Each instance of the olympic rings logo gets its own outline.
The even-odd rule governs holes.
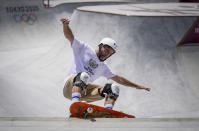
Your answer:
[[[19,23],[25,25],[33,25],[37,20],[37,16],[33,13],[27,14],[23,13],[25,14],[15,14],[14,13],[13,18],[16,23]]]

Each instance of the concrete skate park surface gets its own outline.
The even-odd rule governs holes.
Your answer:
[[[113,109],[134,115],[138,118],[133,120],[125,119],[99,119],[104,124],[108,123],[109,129],[118,128],[117,123],[122,125],[121,128],[126,130],[133,128],[132,123],[138,123],[138,129],[143,129],[167,130],[166,127],[178,130],[188,129],[193,130],[198,130],[199,104],[199,91],[198,87],[199,83],[199,62],[198,58],[199,54],[199,49],[197,46],[191,47],[176,47],[179,42],[184,36],[199,15],[198,10],[199,4],[170,3],[135,5],[130,4],[126,5],[104,6],[89,6],[97,3],[84,3],[83,7],[78,7],[82,4],[64,4],[51,8],[46,9],[42,6],[42,2],[37,0],[33,2],[20,0],[16,2],[12,1],[2,3],[0,13],[0,62],[0,117],[1,115],[0,129],[28,129],[33,131],[34,123],[38,123],[42,120],[45,126],[37,129],[47,130],[51,128],[45,128],[55,122],[53,129],[60,127],[61,129],[72,128],[79,130],[82,128],[75,128],[73,123],[71,127],[67,125],[70,120],[63,120],[63,119],[69,115],[68,109],[71,103],[71,101],[64,98],[62,93],[63,87],[63,82],[73,58],[73,54],[69,42],[64,38],[62,26],[60,22],[60,18],[67,17],[71,18],[70,26],[74,34],[78,39],[87,43],[96,48],[102,38],[107,36],[117,40],[119,51],[106,62],[114,73],[125,77],[134,82],[145,86],[151,88],[151,92],[148,92],[122,86],[120,95]],[[32,14],[34,21],[21,20],[23,11],[12,11],[12,7],[21,7],[21,6],[33,8]],[[78,124],[86,126],[85,130],[89,129],[88,121],[72,119],[72,123],[75,121],[82,121]],[[53,120],[50,117],[61,117],[63,121],[60,123],[55,120],[50,122],[42,117]],[[108,80],[100,77],[95,83],[104,85]],[[101,122],[96,122],[92,129],[96,127],[99,131],[105,128],[100,128],[96,124]],[[92,104],[103,105],[103,101],[97,101]],[[29,117],[30,119],[14,119],[20,117]],[[135,9],[139,15],[135,16]],[[78,9],[73,12],[74,7]],[[146,10],[152,11],[148,14]],[[37,119],[31,119],[32,117],[36,117]],[[25,12],[29,16],[29,12]]]
[[[92,122],[89,120],[75,119],[71,119],[67,120],[63,118],[2,118],[0,121],[0,129],[6,131],[15,130],[34,131],[32,130],[51,131],[68,131],[72,130],[83,131],[93,130],[100,131],[106,130],[110,131],[119,130],[129,131],[130,130],[139,131],[141,130],[146,131],[150,130],[157,131],[166,131],[170,130],[175,131],[197,131],[199,127],[198,122],[198,118],[182,118],[184,119],[176,118],[158,118],[154,119],[149,118],[127,119],[107,119],[103,118],[99,119],[96,119],[96,122]]]

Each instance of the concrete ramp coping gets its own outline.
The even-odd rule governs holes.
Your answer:
[[[192,118],[186,117],[184,118],[95,118],[97,122],[111,122],[109,121],[114,122],[169,122],[167,121],[174,122],[183,122],[187,121],[185,122],[192,121],[198,121],[199,123],[199,118],[195,118],[191,117]],[[0,122],[3,121],[80,121],[85,122],[91,120],[89,119],[83,119],[75,118],[59,117],[0,117]]]
[[[61,131],[72,130],[82,131],[94,129],[97,131],[102,130],[116,130],[114,129],[130,130],[132,129],[136,131],[141,130],[148,130],[146,131],[154,130],[158,130],[165,131],[169,129],[177,131],[178,130],[183,131],[187,130],[196,131],[199,129],[198,121],[199,123],[199,118],[145,118],[127,119],[129,118],[123,119],[119,119],[115,118],[111,119],[103,118],[97,118],[95,122],[91,122],[90,120],[79,119],[73,118],[69,119],[63,118],[53,117],[49,118],[39,117],[3,117],[5,118],[0,118],[0,130],[8,130],[12,129],[25,130],[31,130],[35,129],[44,131],[47,130],[57,130]]]
[[[199,16],[199,3],[152,3],[148,4],[133,4],[115,5],[97,6],[89,6],[79,7],[78,10],[90,12],[101,13],[118,15],[133,16],[176,16]]]

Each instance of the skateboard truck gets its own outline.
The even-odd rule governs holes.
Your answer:
[[[84,113],[84,119],[88,119],[89,114],[93,113],[93,110],[90,106]],[[93,118],[91,118],[90,121],[94,122],[97,121]]]
[[[85,111],[84,114],[84,119],[87,119],[89,114],[88,111]]]
[[[93,113],[93,109],[91,107],[87,107],[89,108],[84,112],[84,117],[86,120],[89,114]]]

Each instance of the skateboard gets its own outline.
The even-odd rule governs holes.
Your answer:
[[[125,113],[113,110],[101,107],[96,105],[84,103],[82,102],[77,102],[73,103],[70,107],[71,118],[72,117],[82,118],[84,119],[101,118],[135,118],[135,116],[126,114]]]

